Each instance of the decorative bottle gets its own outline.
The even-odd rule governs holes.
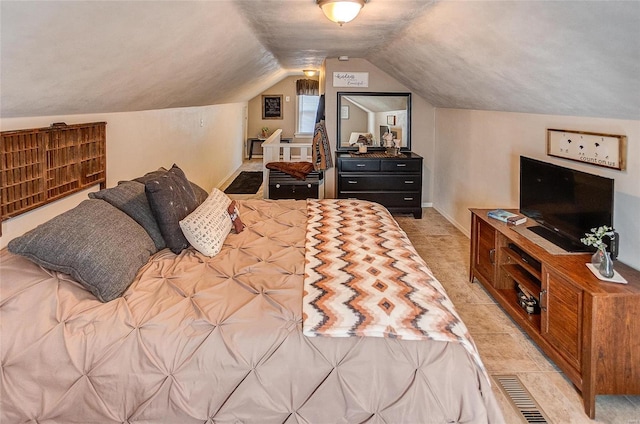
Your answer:
[[[605,250],[604,253],[604,257],[603,257],[599,267],[599,271],[602,276],[606,278],[612,278],[614,275],[613,262],[610,256],[610,253]]]
[[[591,264],[597,269],[599,269],[600,265],[603,261],[605,256],[606,256],[606,247],[603,245],[601,245],[592,256],[591,260]]]

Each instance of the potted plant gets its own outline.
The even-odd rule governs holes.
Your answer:
[[[591,264],[599,270],[600,274],[607,278],[611,278],[614,274],[612,261],[609,254],[606,250],[607,246],[602,239],[607,235],[612,241],[615,236],[614,229],[605,225],[597,228],[592,228],[590,233],[585,233],[585,237],[580,239],[581,242],[587,246],[591,246],[597,248],[596,252],[592,255]]]

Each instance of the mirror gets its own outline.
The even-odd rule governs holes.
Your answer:
[[[370,150],[379,150],[394,146],[404,150],[411,150],[411,93],[366,92],[338,92],[337,97],[338,112],[337,127],[338,138],[337,151],[356,150],[363,144]]]

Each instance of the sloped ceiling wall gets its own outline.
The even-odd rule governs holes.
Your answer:
[[[531,2],[499,1],[485,2],[439,2],[422,15],[382,49],[369,55],[371,61],[403,83],[410,86],[437,107],[635,119],[640,119],[640,2],[606,1],[539,1]]]
[[[160,1],[104,2],[84,1],[6,2],[1,3],[1,49],[2,117],[9,117],[145,110],[230,103],[249,98],[261,87],[266,88],[286,75],[275,57],[260,43],[232,2],[168,2]]]
[[[325,58],[346,55],[365,58],[437,107],[445,107],[632,119],[640,119],[640,2],[593,2],[485,1],[370,0],[356,20],[340,28],[326,19],[313,0],[249,0],[112,2],[108,1],[4,1],[0,2],[1,33],[0,110],[1,117],[39,116],[102,112],[115,112],[219,104],[248,100],[281,79],[307,68],[319,68]]]

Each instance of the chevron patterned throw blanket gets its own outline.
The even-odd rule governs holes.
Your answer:
[[[308,218],[306,240],[303,312],[303,333],[308,336],[350,337],[354,336],[385,337],[409,340],[430,340],[461,343],[484,372],[484,368],[466,327],[457,314],[443,287],[435,278],[408,238],[385,208],[375,203],[357,200],[335,199],[313,200],[307,200]]]

